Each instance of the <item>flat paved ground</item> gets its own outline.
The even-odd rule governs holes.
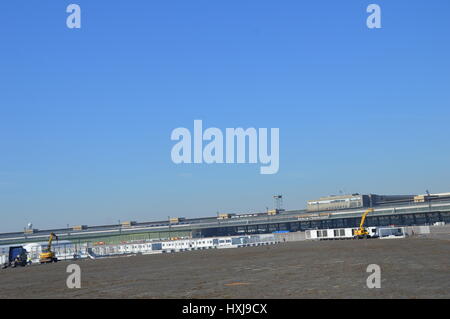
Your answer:
[[[450,241],[448,237],[437,239],[423,239],[419,238],[351,241],[293,242],[269,246],[186,252],[179,253],[125,257],[97,260],[76,261],[81,268],[82,289],[68,289],[66,285],[66,267],[72,262],[60,262],[56,264],[38,265],[22,268],[0,270],[0,298],[450,298]],[[368,264],[378,264],[381,268],[381,289],[367,289],[366,280],[369,275],[366,271]]]

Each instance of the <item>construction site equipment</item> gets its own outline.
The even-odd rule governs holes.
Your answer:
[[[52,243],[54,239],[58,239],[58,237],[52,232],[50,234],[47,248],[43,249],[43,251],[39,256],[39,261],[41,264],[46,263],[48,263],[57,262],[58,260],[55,255],[55,253],[51,250],[52,246]]]
[[[374,209],[372,208],[368,208],[363,214],[361,218],[361,220],[359,228],[354,231],[354,238],[357,239],[362,239],[362,238],[366,239],[371,237],[371,236],[368,231],[364,226],[365,221],[368,214],[374,211]]]

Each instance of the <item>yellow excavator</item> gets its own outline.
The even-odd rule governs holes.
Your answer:
[[[57,262],[58,260],[55,255],[55,253],[51,250],[52,246],[52,243],[54,239],[58,240],[58,237],[52,232],[49,237],[48,245],[46,249],[43,249],[42,253],[40,253],[39,257],[39,261],[41,264],[46,263],[48,263]]]
[[[361,220],[359,228],[354,231],[354,238],[357,239],[362,239],[362,238],[366,239],[371,237],[368,231],[364,226],[365,220],[368,214],[374,211],[374,209],[372,208],[368,208],[363,214],[361,218]]]

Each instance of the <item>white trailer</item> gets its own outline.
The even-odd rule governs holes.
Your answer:
[[[377,231],[377,236],[382,239],[402,238],[405,238],[405,231],[404,227],[385,227],[383,228],[378,228]]]
[[[314,240],[322,240],[345,239],[354,239],[354,231],[358,228],[338,228],[336,229],[323,229],[311,230],[307,230],[305,234],[307,239]],[[376,236],[376,227],[367,227],[368,233],[369,231],[370,236]]]
[[[221,249],[224,248],[231,248],[233,247],[232,242],[232,238],[230,237],[224,237],[222,238],[218,238],[218,243],[217,247]]]
[[[189,240],[176,240],[172,241],[162,242],[162,250],[165,251],[181,251],[186,250],[190,248],[190,245]]]
[[[191,240],[191,245],[193,249],[203,249],[214,248],[214,242],[213,238],[201,238],[199,239]]]
[[[353,238],[353,228],[341,228],[337,229],[325,229],[311,230],[307,230],[305,234],[306,235],[306,239],[316,240],[337,239],[349,239]]]

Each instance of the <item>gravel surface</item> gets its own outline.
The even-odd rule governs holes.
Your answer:
[[[68,289],[66,285],[66,267],[73,262],[61,261],[55,264],[39,265],[0,271],[0,298],[450,298],[450,240],[448,236],[441,238],[384,239],[312,242],[308,241],[284,243],[267,246],[185,252],[169,254],[143,255],[95,260],[83,260],[75,262],[81,267],[81,289]],[[381,268],[381,289],[368,289],[365,282],[370,273],[366,272],[368,264],[378,264]]]

